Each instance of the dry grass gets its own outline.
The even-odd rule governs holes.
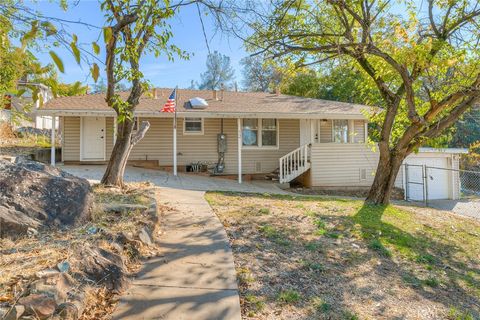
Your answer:
[[[75,245],[87,242],[96,244],[101,248],[114,251],[110,242],[104,239],[106,235],[121,232],[128,234],[135,234],[145,225],[148,218],[144,213],[137,210],[118,213],[106,213],[96,209],[90,222],[84,225],[64,231],[46,230],[40,231],[37,236],[27,237],[13,241],[6,239],[0,239],[0,301],[12,302],[25,287],[28,282],[35,277],[36,272],[49,268],[55,268],[58,263],[67,260],[72,253]],[[95,203],[109,203],[113,201],[121,203],[148,205],[153,201],[147,195],[152,187],[147,183],[135,183],[128,186],[126,191],[98,186],[94,186]],[[107,291],[103,287],[85,286],[85,293],[87,304],[81,319],[85,320],[94,319],[108,319],[117,301],[118,297]],[[128,252],[125,252],[128,272],[135,272],[140,265],[139,260]],[[142,256],[156,255],[156,249],[139,245],[138,250]],[[86,284],[78,283],[79,288]],[[92,228],[97,230],[91,233]]]
[[[241,296],[242,314],[245,319],[477,319],[480,315],[480,222],[429,209],[371,206],[359,201],[331,199],[319,197],[302,197],[209,193],[206,197],[223,223],[232,242]]]

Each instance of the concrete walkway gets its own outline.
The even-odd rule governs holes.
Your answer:
[[[204,320],[241,320],[240,305],[232,252],[224,228],[204,198],[204,192],[200,191],[184,190],[180,191],[172,188],[159,188],[158,194],[159,202],[174,207],[177,211],[169,212],[161,218],[161,227],[164,232],[158,243],[162,251],[161,256],[148,260],[135,278],[127,294],[121,298],[113,317],[115,319]]]
[[[203,176],[202,175],[181,173],[176,177],[171,173],[159,170],[131,167],[127,167],[124,177],[126,182],[134,182],[149,181],[158,186],[184,190],[215,191],[249,192],[256,193],[287,194],[292,194],[281,189],[275,184],[270,181],[246,181],[240,184],[235,180],[217,177]],[[105,165],[58,165],[59,168],[74,175],[90,180],[92,182],[99,182],[105,171]]]

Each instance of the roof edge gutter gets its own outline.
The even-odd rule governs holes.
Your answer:
[[[289,119],[340,119],[363,120],[367,120],[364,114],[350,114],[328,113],[323,114],[315,113],[280,113],[258,112],[246,112],[242,113],[232,112],[213,112],[197,111],[183,112],[177,112],[177,116],[182,118],[189,117],[216,118],[266,118]],[[98,110],[82,110],[42,109],[37,110],[37,115],[52,116],[52,115],[59,116],[114,116],[116,115],[114,111]],[[135,116],[166,118],[170,118],[174,116],[169,113],[163,113],[159,111],[154,112],[148,111],[136,111]]]

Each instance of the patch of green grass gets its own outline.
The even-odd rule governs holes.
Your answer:
[[[346,320],[359,320],[359,317],[355,314],[349,311],[344,311],[343,310],[341,319]]]
[[[279,293],[277,297],[277,301],[278,301],[285,304],[294,304],[300,301],[301,299],[301,295],[298,291],[292,290],[284,290]]]
[[[426,285],[430,287],[434,288],[438,287],[440,283],[437,279],[433,277],[430,277],[426,279],[422,282]]]
[[[301,260],[301,264],[303,268],[318,272],[324,271],[325,270],[324,266],[320,263],[308,260]]]
[[[240,285],[247,285],[254,282],[255,280],[251,272],[248,268],[238,268],[237,271],[237,278],[239,282]]]
[[[308,209],[305,210],[305,215],[310,216],[308,217],[313,217],[317,216],[317,213],[315,211]]]
[[[391,257],[392,255],[390,251],[382,244],[380,240],[376,239],[374,239],[370,241],[368,245],[369,248],[375,251],[379,254],[384,257]]]
[[[316,241],[311,241],[304,244],[305,249],[309,251],[317,251],[322,247],[321,243],[320,243]]]
[[[320,229],[324,229],[326,228],[326,224],[323,220],[319,219],[316,219],[314,223],[315,223],[316,227]]]
[[[416,288],[421,287],[422,283],[418,278],[414,276],[409,274],[406,274],[402,276],[402,279],[406,284]]]
[[[282,246],[288,246],[291,244],[289,240],[285,234],[279,230],[278,230],[273,226],[267,224],[259,227],[259,231],[267,238],[271,240],[275,243]]]
[[[447,316],[449,320],[475,320],[475,319],[470,313],[461,311],[459,310],[455,307],[451,307]]]
[[[342,237],[343,236],[339,233],[333,232],[326,232],[325,235],[326,237],[334,239],[338,239]]]
[[[330,312],[332,308],[331,304],[328,303],[321,298],[319,297],[313,297],[311,300],[311,304],[313,308],[317,311],[325,314]]]
[[[270,214],[270,209],[268,208],[260,208],[258,211],[258,213],[262,215],[266,215]]]
[[[433,256],[429,254],[421,254],[417,256],[416,261],[418,263],[427,264],[432,265],[436,263],[436,258]]]
[[[248,309],[248,316],[250,317],[254,317],[255,315],[263,310],[265,306],[265,302],[262,299],[251,293],[247,293],[244,298],[244,301]]]
[[[303,203],[297,203],[295,206],[295,208],[300,209],[304,209],[305,207]]]

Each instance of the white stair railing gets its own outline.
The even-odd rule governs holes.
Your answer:
[[[309,154],[310,144],[305,144],[287,154],[279,159],[279,183],[286,183],[291,181],[305,172],[310,169]]]

